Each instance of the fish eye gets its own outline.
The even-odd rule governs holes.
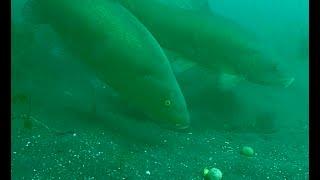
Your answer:
[[[164,101],[164,105],[168,107],[171,105],[171,101],[168,99]]]

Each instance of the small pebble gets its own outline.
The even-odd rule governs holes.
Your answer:
[[[253,148],[252,148],[248,146],[244,146],[244,148],[243,146],[240,152],[240,154],[244,155],[245,156],[250,157],[254,156],[255,153],[254,152]]]

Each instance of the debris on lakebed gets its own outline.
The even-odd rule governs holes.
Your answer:
[[[64,179],[103,179],[107,178],[120,179],[203,179],[203,167],[218,167],[223,174],[223,179],[254,179],[262,176],[268,179],[290,179],[294,177],[300,179],[308,178],[308,165],[305,160],[308,156],[307,152],[301,153],[304,147],[298,148],[296,144],[284,144],[273,139],[271,134],[268,142],[255,134],[251,134],[252,138],[247,138],[242,134],[213,131],[198,133],[182,133],[167,131],[162,134],[163,141],[158,144],[141,144],[124,140],[114,134],[106,132],[102,129],[90,130],[74,129],[72,133],[56,134],[49,131],[40,124],[35,124],[32,130],[22,129],[13,137],[12,150],[12,168],[13,180],[22,178],[29,179],[41,178]],[[251,144],[259,152],[259,156],[254,156],[250,158],[245,158],[239,153],[242,144]]]

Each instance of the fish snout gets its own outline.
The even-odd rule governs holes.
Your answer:
[[[190,127],[190,123],[186,123],[182,124],[176,124],[176,129],[180,130],[184,130],[189,128]]]
[[[188,115],[186,116],[172,117],[168,119],[165,119],[168,121],[161,123],[161,125],[162,127],[168,129],[176,131],[184,131],[188,129],[189,129],[190,125],[190,120]]]
[[[175,129],[181,130],[188,129],[190,126],[190,117],[188,113],[183,116],[176,118],[179,120],[174,122],[176,122],[175,125]]]

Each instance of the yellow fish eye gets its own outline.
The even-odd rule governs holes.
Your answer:
[[[167,99],[166,101],[165,99],[164,105],[166,106],[170,106],[171,105],[171,101]]]

